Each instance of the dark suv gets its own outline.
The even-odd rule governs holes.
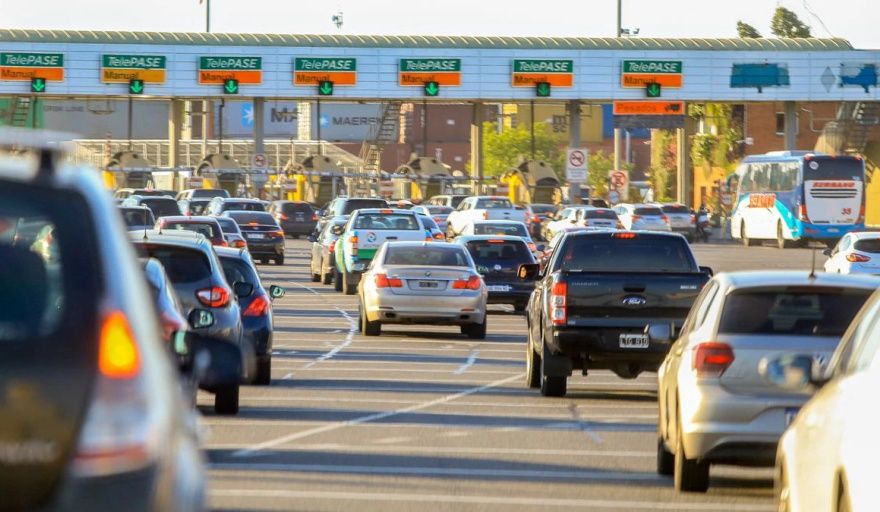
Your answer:
[[[306,236],[313,232],[318,219],[315,208],[309,203],[302,201],[291,201],[281,200],[275,201],[269,205],[267,212],[272,214],[286,235],[293,238],[298,238],[301,236]]]
[[[0,510],[118,510],[121,506],[130,511],[165,510],[202,510],[204,503],[205,470],[197,439],[179,389],[177,377],[165,349],[151,295],[126,236],[123,221],[97,171],[62,166],[57,144],[41,140],[39,132],[0,131],[0,330]],[[7,157],[3,149],[25,150],[23,155]]]

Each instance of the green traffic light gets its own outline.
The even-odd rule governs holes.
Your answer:
[[[653,82],[646,85],[646,96],[649,98],[657,98],[661,97],[661,85]]]
[[[32,77],[31,80],[31,92],[38,93],[43,93],[46,89],[46,79],[41,77]]]
[[[538,82],[536,85],[536,97],[550,97],[551,93],[551,85],[547,82]]]
[[[318,89],[319,95],[324,96],[329,96],[333,95],[334,85],[332,81],[320,81]]]
[[[435,97],[439,95],[440,88],[438,82],[434,81],[429,81],[424,83],[424,91],[425,95],[431,97]]]
[[[139,79],[132,79],[129,83],[129,94],[142,94],[144,91],[144,81]]]
[[[238,94],[239,90],[239,83],[237,79],[226,79],[224,82],[224,93],[229,94]]]

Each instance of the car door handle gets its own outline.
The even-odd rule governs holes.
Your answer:
[[[389,236],[384,239],[389,240],[396,240],[399,238],[395,236]]]

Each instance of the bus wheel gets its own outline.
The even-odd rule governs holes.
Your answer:
[[[740,226],[740,232],[742,244],[746,247],[751,247],[756,246],[760,244],[760,240],[753,240],[748,238],[746,234],[746,225],[743,221]]]
[[[794,241],[787,240],[784,238],[783,229],[781,222],[777,225],[777,247],[780,249],[784,249],[789,248],[794,246]]]

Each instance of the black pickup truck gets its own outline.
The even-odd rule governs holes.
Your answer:
[[[666,356],[675,333],[680,329],[695,299],[712,274],[711,269],[698,266],[688,244],[683,236],[670,233],[615,231],[567,233],[554,250],[546,267],[539,273],[536,265],[519,266],[519,278],[527,279],[539,274],[528,307],[527,385],[533,388],[539,387],[544,396],[565,396],[568,378],[576,368],[585,375],[592,369],[609,369],[622,378],[632,379],[645,371],[656,371]]]

